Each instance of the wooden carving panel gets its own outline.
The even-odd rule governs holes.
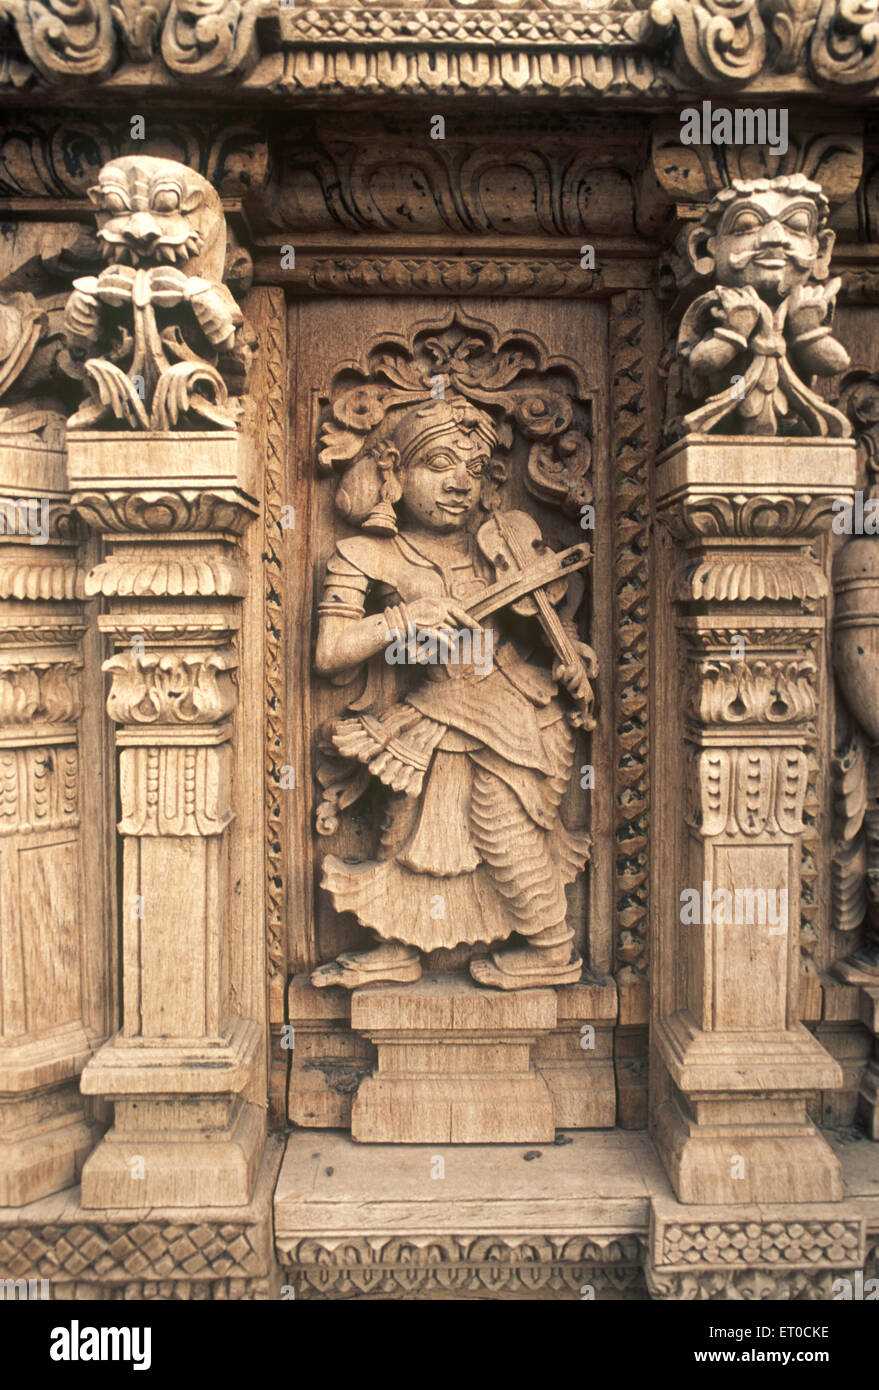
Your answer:
[[[290,496],[295,499],[295,557],[284,599],[288,628],[289,742],[296,748],[291,823],[291,901],[304,909],[290,914],[289,954],[295,968],[308,969],[371,943],[353,913],[337,911],[326,888],[319,886],[326,856],[338,861],[374,861],[387,791],[364,765],[361,796],[349,801],[352,759],[341,759],[331,733],[354,702],[381,709],[423,687],[425,667],[373,658],[345,684],[314,671],[314,652],[327,567],[340,540],[380,554],[387,541],[364,534],[399,500],[392,489],[371,499],[357,461],[374,436],[405,443],[419,409],[436,412],[437,392],[445,392],[455,408],[495,422],[490,460],[502,463],[505,480],[485,475],[482,494],[502,515],[527,516],[552,552],[595,542],[610,508],[604,458],[605,311],[602,305],[468,300],[465,306],[446,301],[361,301],[300,305],[291,312],[294,416]],[[604,919],[588,931],[590,883],[612,874],[608,821],[611,790],[599,766],[604,729],[611,712],[599,699],[595,730],[574,729],[559,815],[572,836],[590,835],[601,850],[567,888],[567,927],[574,930],[574,950],[606,969],[611,925]],[[607,557],[599,554],[583,569],[584,595],[576,614],[577,638],[595,647],[599,665],[610,671],[609,622],[596,623]],[[449,933],[449,944],[423,950],[426,969],[461,969],[480,950],[472,921]],[[449,835],[467,820],[469,790],[450,785],[444,792]],[[549,674],[554,654],[536,643],[532,666]],[[336,502],[340,485],[348,492],[349,525]],[[367,598],[366,614],[383,612],[381,600]],[[454,877],[447,875],[449,906],[454,913]],[[562,689],[560,698],[572,714],[576,703]],[[582,508],[595,507],[594,530]]]

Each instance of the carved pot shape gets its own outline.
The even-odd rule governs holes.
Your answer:
[[[836,597],[836,610],[834,624],[834,664],[838,682],[849,709],[874,744],[879,743],[879,536],[863,536],[848,541],[837,555],[834,567],[834,589]]]

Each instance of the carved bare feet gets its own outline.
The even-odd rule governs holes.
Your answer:
[[[318,968],[311,974],[311,984],[319,988],[334,986],[351,989],[370,983],[411,983],[417,981],[422,973],[420,955],[417,949],[398,942],[381,943],[370,950],[342,954],[334,961]]]
[[[561,950],[530,947],[501,951],[471,959],[470,974],[478,984],[507,990],[548,987],[576,983],[581,977],[582,957],[568,945]]]

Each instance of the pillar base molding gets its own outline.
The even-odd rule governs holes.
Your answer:
[[[83,1117],[82,1100],[74,1080],[23,1095],[0,1095],[0,1208],[21,1206],[78,1183],[85,1161],[100,1137],[100,1127],[90,1123]]]
[[[831,1089],[842,1085],[842,1071],[838,1064],[802,1024],[787,1030],[756,1030],[748,1032],[702,1031],[688,1014],[678,1014],[659,1022],[654,1034],[660,1055],[674,1084],[686,1094],[766,1091],[779,1094]]]
[[[681,1203],[803,1202],[840,1201],[843,1195],[840,1164],[805,1114],[808,1094],[838,1087],[843,1079],[840,1067],[802,1025],[790,1030],[725,1033],[700,1031],[688,1014],[678,1014],[657,1025],[657,1051],[674,1086],[673,1096],[658,1109],[653,1136],[667,1168],[675,1192]]]
[[[117,1035],[96,1053],[83,1072],[82,1089],[84,1094],[102,1095],[112,1100],[128,1096],[162,1095],[168,1092],[181,1092],[187,1095],[238,1091],[248,1082],[262,1042],[258,1025],[251,1020],[234,1019],[226,1037],[182,1039]]]
[[[726,1122],[708,1122],[697,1102],[692,1115],[685,1099],[679,1095],[658,1109],[653,1136],[679,1202],[686,1204],[710,1203],[729,1206],[750,1202],[838,1202],[844,1197],[840,1164],[817,1129],[806,1118],[805,1099],[797,1102],[793,1112],[785,1106],[779,1107],[773,1098],[740,1102],[725,1100]]]
[[[84,1028],[78,1024],[57,1030],[51,1036],[0,1046],[0,1206],[13,1206],[27,1203],[78,1182],[84,1161],[100,1137],[100,1128],[86,1119],[77,1079],[92,1051]]]
[[[236,1020],[227,1039],[207,1040],[116,1038],[99,1052],[83,1073],[82,1088],[86,1094],[98,1094],[115,1102],[115,1124],[83,1168],[81,1202],[85,1209],[148,1207],[235,1206],[249,1202],[266,1132],[263,1109],[242,1101],[261,1053],[261,1032],[252,1020]]]

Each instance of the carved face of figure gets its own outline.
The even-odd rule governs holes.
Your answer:
[[[797,286],[827,278],[835,234],[826,227],[826,207],[819,188],[801,176],[791,176],[775,181],[736,182],[717,199],[689,235],[688,248],[693,267],[702,275],[716,273],[718,285],[735,288],[751,286],[765,299],[776,302],[786,297]]]
[[[732,286],[753,285],[758,291],[783,298],[797,285],[805,284],[812,276],[822,252],[822,239],[818,232],[818,211],[814,201],[806,196],[794,197],[778,192],[753,193],[736,200],[725,210],[712,246],[720,283]]]
[[[483,472],[487,459],[487,453],[474,450],[471,440],[467,435],[448,434],[443,438],[429,443],[412,458],[402,479],[402,494],[407,516],[415,523],[441,533],[450,533],[463,529],[480,504]]]
[[[196,270],[207,278],[222,279],[225,248],[224,221],[219,197],[209,183],[196,172],[174,161],[146,156],[128,156],[111,161],[100,170],[99,184],[88,192],[97,209],[98,234],[109,260],[136,266],[167,264],[178,266],[188,263],[187,270]]]

